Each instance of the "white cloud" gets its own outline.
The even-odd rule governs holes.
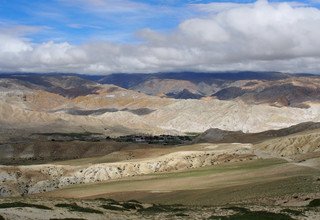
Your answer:
[[[287,3],[275,4],[270,4],[266,1],[261,0],[254,4],[234,4],[230,7],[225,7],[208,14],[204,17],[195,18],[184,21],[171,33],[165,34],[146,29],[137,34],[143,39],[143,43],[130,45],[118,44],[103,42],[93,42],[81,45],[72,45],[68,43],[59,43],[49,42],[41,44],[35,44],[17,36],[9,35],[0,35],[0,71],[26,71],[45,72],[49,71],[62,72],[98,73],[102,74],[116,72],[148,72],[188,70],[193,71],[253,70],[270,70],[294,72],[320,72],[320,10],[310,7],[293,6]],[[101,1],[91,1],[97,4]]]
[[[228,10],[236,8],[245,7],[249,6],[252,7],[252,6],[257,3],[244,3],[226,2],[211,2],[213,3],[199,4],[190,4],[190,7],[194,9],[202,12],[213,13],[217,13]],[[308,6],[308,3],[301,2],[297,1],[290,1],[285,3],[293,7],[297,7]],[[276,6],[283,3],[279,2],[272,2],[268,4],[270,4],[274,6]],[[260,0],[260,2],[266,2],[268,1],[264,1]],[[320,3],[320,0],[313,0],[315,1],[319,1]]]

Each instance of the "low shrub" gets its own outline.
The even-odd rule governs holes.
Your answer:
[[[303,213],[303,211],[298,210],[294,210],[287,208],[280,211],[283,212],[297,216],[304,214]]]
[[[154,213],[163,212],[181,212],[186,210],[183,208],[171,205],[167,205],[153,204],[152,206],[145,208],[139,209],[139,212],[147,212],[151,213],[150,212]]]
[[[109,204],[105,204],[107,205],[101,205],[101,207],[108,210],[119,211],[126,211],[128,210],[124,208],[117,205]]]
[[[239,213],[229,216],[212,216],[208,218],[211,220],[276,220],[274,219],[281,220],[292,220],[292,218],[288,215],[280,213],[275,213],[264,211],[250,211],[243,213]]]
[[[138,210],[136,209],[141,209],[144,207],[140,204],[131,202],[124,202],[126,203],[122,203],[121,206],[126,209],[131,209]]]
[[[103,212],[102,211],[90,208],[83,207],[79,206],[76,204],[68,204],[60,203],[62,204],[57,204],[54,206],[62,208],[66,208],[70,211],[82,212],[89,213],[103,214]]]
[[[185,217],[190,216],[184,213],[178,213],[174,215],[180,217]]]
[[[95,199],[103,202],[107,202],[108,204],[112,204],[119,205],[120,203],[115,200],[108,198],[97,198],[99,199]]]
[[[23,208],[25,207],[34,208],[48,210],[52,210],[51,208],[43,205],[34,204],[30,204],[21,202],[13,202],[11,203],[4,203],[0,204],[0,209],[9,208]]]
[[[320,199],[314,199],[311,201],[310,202],[308,205],[308,207],[319,207],[320,205]]]

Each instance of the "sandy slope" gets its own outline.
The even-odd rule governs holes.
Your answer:
[[[269,153],[275,156],[279,156],[292,159],[299,158],[299,155],[310,153],[316,157],[320,155],[320,130],[316,128],[316,130],[290,135],[283,137],[271,139],[255,145],[256,148]]]

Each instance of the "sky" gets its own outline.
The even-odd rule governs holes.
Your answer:
[[[124,73],[145,73],[179,71],[210,72],[223,71],[243,71],[241,70],[320,73],[320,0],[288,1],[275,0],[241,1],[219,0],[215,1],[205,0],[48,0],[0,0],[0,72],[51,72],[97,74]]]

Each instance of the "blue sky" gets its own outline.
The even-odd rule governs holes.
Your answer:
[[[215,2],[226,3],[250,3],[255,2],[250,0],[240,1],[232,1],[220,0],[216,1],[204,0],[120,0],[49,0],[30,0],[26,1],[22,0],[0,0],[0,30],[6,32],[21,35],[36,43],[49,41],[60,42],[66,41],[75,44],[80,44],[90,41],[105,40],[113,42],[128,43],[133,43],[138,42],[137,33],[139,30],[148,28],[156,31],[165,32],[173,29],[184,20],[194,17],[200,16],[204,13],[198,10],[194,6],[198,4],[205,4]],[[290,1],[293,2],[298,2],[315,6],[319,5],[316,0],[312,1]],[[282,2],[278,0],[272,2]]]
[[[139,73],[173,71],[237,71],[242,70],[320,73],[320,0],[289,1],[271,0],[243,1],[173,0],[20,0],[0,0],[0,72],[70,72],[94,74],[108,74],[116,72]]]

